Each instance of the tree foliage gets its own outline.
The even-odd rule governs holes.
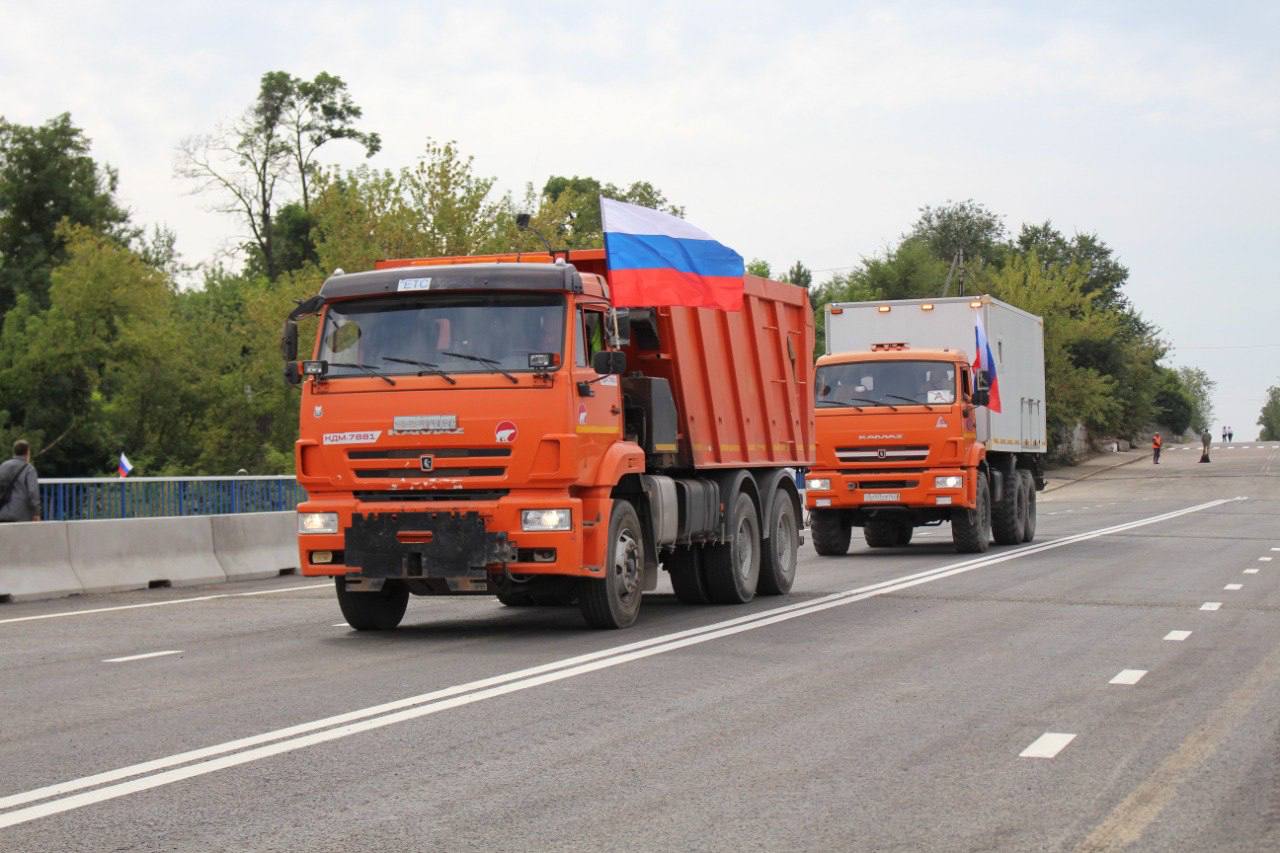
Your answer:
[[[1259,439],[1263,441],[1280,441],[1280,385],[1268,387],[1267,394],[1267,399],[1262,408],[1257,424],[1261,428]]]

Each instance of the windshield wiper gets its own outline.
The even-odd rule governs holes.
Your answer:
[[[827,404],[833,406],[842,406],[847,407],[862,408],[862,406],[852,406],[852,401],[856,401],[877,406],[886,406],[897,412],[897,407],[883,400],[859,397],[847,398],[849,402],[844,402],[836,400],[820,400],[816,401],[817,405]]]
[[[384,356],[381,360],[396,363],[417,366],[423,369],[418,372],[418,376],[427,375],[434,375],[439,376],[447,381],[450,385],[457,385],[456,380],[434,363],[402,358]]]
[[[892,397],[912,404],[929,406],[930,404],[924,401],[895,394],[886,394],[885,397]]]
[[[328,362],[328,366],[359,369],[364,371],[370,375],[381,379],[394,387],[397,383],[391,378],[370,365],[362,363],[346,362]]]
[[[505,370],[500,366],[501,362],[490,358],[450,351],[441,351],[441,354],[462,359],[494,366],[496,370],[516,385],[519,381],[516,376]]]

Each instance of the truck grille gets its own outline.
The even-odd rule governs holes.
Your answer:
[[[427,481],[476,477],[502,477],[507,473],[505,465],[493,463],[504,462],[513,454],[511,447],[466,447],[436,446],[353,449],[347,451],[347,458],[354,477],[359,480],[380,479],[402,479]],[[422,470],[422,457],[430,457],[430,470]]]
[[[908,489],[915,488],[918,484],[919,480],[863,480],[856,482],[852,481],[849,483],[850,491],[859,488],[864,490],[887,489]]]
[[[416,467],[406,467],[386,469],[355,469],[354,473],[357,478],[364,479],[391,478],[397,479],[401,478],[430,480],[435,479],[454,479],[466,477],[499,477],[504,475],[506,469],[502,467],[474,467],[440,468],[429,471],[423,471]]]
[[[510,457],[512,450],[508,447],[471,448],[451,447],[424,447],[420,448],[392,448],[348,451],[348,460],[395,459],[416,459],[424,455],[429,455],[439,458],[496,457]]]
[[[361,502],[395,502],[400,503],[423,502],[448,502],[497,501],[508,494],[508,490],[502,489],[489,490],[469,489],[458,490],[451,489],[438,491],[357,491],[354,496]]]
[[[877,461],[896,462],[922,462],[927,459],[929,450],[928,445],[922,446],[895,446],[885,447],[865,446],[837,448],[836,453],[838,459],[843,462],[873,462]]]

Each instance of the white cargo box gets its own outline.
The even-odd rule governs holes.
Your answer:
[[[932,350],[948,349],[965,353],[970,365],[975,361],[977,319],[981,314],[995,363],[1002,407],[999,413],[982,406],[977,409],[977,438],[991,450],[1021,453],[1041,453],[1046,451],[1045,384],[1042,319],[987,295],[970,297],[831,303],[826,306],[826,353],[870,352],[876,345],[902,344],[911,349]]]

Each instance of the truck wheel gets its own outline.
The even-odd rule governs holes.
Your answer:
[[[898,525],[897,536],[895,544],[900,547],[909,545],[913,536],[914,528],[909,522],[903,522]]]
[[[711,601],[721,604],[739,604],[749,602],[754,596],[759,581],[761,562],[761,543],[759,521],[754,502],[746,493],[740,492],[736,498],[728,527],[730,542],[704,548],[704,575]]]
[[[1002,500],[991,505],[991,524],[994,541],[1001,545],[1013,545],[1023,541],[1025,516],[1022,511],[1022,482],[1019,474],[1015,469],[1014,476],[1008,479],[1003,490]]]
[[[762,552],[760,575],[756,592],[761,595],[777,595],[789,593],[794,582],[798,558],[799,532],[795,509],[789,493],[780,489],[775,495],[766,529],[770,531],[770,537]]]
[[[1023,532],[1022,537],[1022,542],[1031,542],[1035,536],[1037,516],[1036,501],[1037,497],[1034,479],[1031,472],[1025,469],[1018,472],[1026,495]]]
[[[711,600],[704,579],[700,550],[692,547],[676,547],[664,561],[675,594],[678,600],[687,604],[708,604]]]
[[[381,590],[374,592],[347,592],[345,577],[336,577],[335,583],[338,602],[342,613],[349,625],[357,631],[392,630],[398,626],[404,615],[409,597],[409,590],[404,584],[394,580],[385,581]]]
[[[510,607],[526,607],[533,606],[534,602],[531,594],[526,592],[510,592],[508,593],[497,593],[496,597],[499,602],[505,606]]]
[[[606,574],[603,579],[586,579],[581,582],[579,600],[580,610],[588,625],[595,628],[617,629],[627,627],[634,623],[638,615],[642,594],[644,567],[643,535],[638,516],[633,506],[626,500],[615,500],[611,514],[604,566]]]
[[[953,510],[951,521],[953,540],[957,553],[981,553],[989,550],[990,542],[991,508],[989,486],[985,476],[979,472],[977,484],[977,500],[975,509],[959,508]]]
[[[824,556],[843,556],[847,554],[851,538],[851,525],[844,521],[839,511],[831,510],[815,510],[811,513],[810,528],[815,549],[818,554]]]
[[[899,524],[895,520],[880,518],[869,520],[863,528],[864,538],[868,546],[874,548],[892,547],[898,544],[899,532]]]

